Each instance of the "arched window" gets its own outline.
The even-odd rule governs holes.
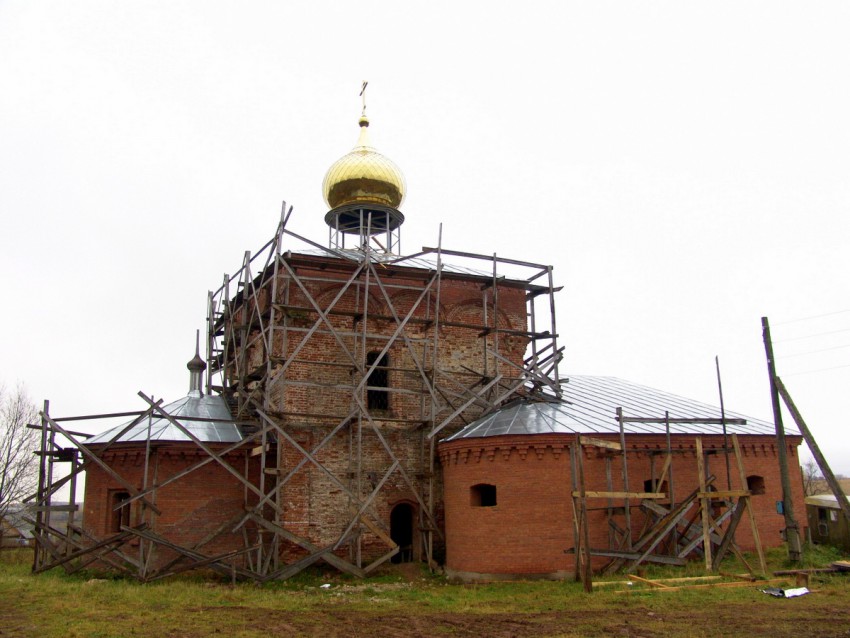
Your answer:
[[[370,369],[377,361],[377,366],[371,373],[368,378],[367,384],[369,388],[367,391],[367,407],[371,410],[385,410],[389,409],[388,391],[381,388],[387,388],[389,384],[388,357],[386,354],[379,359],[380,352],[375,351],[367,353],[367,369]]]
[[[754,495],[765,494],[765,484],[764,477],[757,475],[751,475],[747,477],[747,489]]]
[[[391,510],[390,517],[390,537],[399,547],[399,551],[392,559],[392,563],[396,564],[413,561],[413,549],[414,509],[412,505],[408,503],[400,503]]]
[[[470,504],[474,507],[492,507],[497,505],[497,495],[496,486],[491,484],[477,484],[470,487]]]

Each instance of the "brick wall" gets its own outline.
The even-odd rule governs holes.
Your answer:
[[[460,392],[486,376],[518,377],[518,369],[485,353],[485,348],[495,349],[515,365],[521,365],[529,337],[521,334],[484,333],[487,325],[522,332],[526,326],[526,290],[510,281],[497,285],[498,307],[494,313],[488,277],[444,275],[438,307],[435,291],[426,294],[388,350],[387,408],[367,410],[372,419],[344,419],[358,406],[352,389],[362,378],[351,358],[363,365],[368,353],[381,351],[397,332],[399,323],[414,306],[432,272],[410,268],[380,267],[380,274],[389,302],[373,278],[349,289],[336,301],[327,317],[337,335],[324,323],[301,345],[318,316],[312,302],[327,311],[358,263],[300,256],[292,264],[307,292],[282,273],[276,286],[275,327],[269,348],[257,328],[233,345],[244,349],[249,369],[264,368],[271,355],[273,381],[247,380],[245,388],[266,397],[267,410],[292,438],[279,437],[279,447],[272,445],[265,459],[266,467],[291,477],[278,488],[283,526],[322,548],[337,541],[352,518],[352,494],[360,501],[372,498],[367,518],[389,532],[392,508],[403,503],[414,507],[413,556],[421,559],[422,530],[442,526],[442,484],[439,469],[431,471],[430,442],[426,437],[431,421],[431,397],[419,368],[432,375],[435,357],[456,405]],[[164,514],[156,519],[156,531],[178,545],[192,545],[224,521],[242,511],[246,501],[242,485],[214,462],[157,492],[157,504]],[[108,533],[110,490],[119,489],[114,480],[95,467],[87,473],[85,525],[96,537]],[[139,443],[108,454],[105,461],[137,487],[142,484],[144,444]],[[158,482],[199,460],[191,444],[158,448]],[[366,527],[359,538],[359,552],[364,565],[389,551],[383,536]],[[221,535],[204,553],[215,553],[242,547],[242,533]],[[444,437],[479,415],[482,407],[473,404],[440,434]],[[281,553],[286,562],[303,556],[304,549],[282,540]],[[272,305],[269,285],[256,298],[267,323]],[[251,318],[244,306],[233,310],[231,321],[240,326]],[[371,494],[393,464],[393,455],[400,465],[384,482],[378,494]],[[338,549],[339,553],[355,560],[357,543]],[[237,382],[235,361],[229,360],[225,368],[231,382]],[[311,463],[297,448],[313,451],[327,438]],[[426,517],[427,503],[434,502],[435,521]],[[265,489],[270,489],[276,477],[264,475]],[[437,418],[443,419],[455,409],[449,404]],[[235,454],[234,467],[243,468],[244,460]],[[247,506],[255,505],[258,497],[249,494]],[[443,554],[438,535],[435,556]],[[284,361],[293,361],[280,375]],[[433,320],[439,314],[439,331]],[[364,390],[359,397],[368,404]]]
[[[217,530],[226,522],[234,519],[244,512],[243,486],[223,467],[214,460],[147,496],[162,513],[145,519],[152,531],[178,545],[190,548]],[[124,485],[99,467],[91,466],[86,472],[83,526],[87,532],[98,539],[116,533],[113,508],[114,494],[127,491]],[[208,457],[192,443],[170,443],[153,447],[148,472],[148,484],[159,484]],[[144,487],[145,447],[143,443],[118,445],[108,450],[103,459],[109,467],[137,490]],[[232,525],[199,550],[208,556],[243,548],[242,532],[232,533]],[[143,508],[137,499],[130,507],[129,523],[134,526],[142,521]],[[176,556],[169,550],[158,546],[152,565],[161,565]],[[237,471],[244,472],[245,454],[230,454],[225,458]],[[133,548],[138,546],[138,541],[125,543],[125,550],[133,556]],[[256,534],[250,524],[251,535]]]
[[[461,440],[440,444],[439,451],[444,475],[447,554],[447,568],[453,572],[471,574],[551,574],[572,572],[575,558],[563,551],[574,547],[569,446],[574,435],[539,435],[535,436],[507,436]],[[782,498],[774,437],[743,435],[739,437],[746,475],[764,478],[764,493],[751,497],[763,546],[770,547],[781,544],[780,530],[784,527],[784,518],[776,512],[776,502]],[[644,481],[659,475],[664,457],[650,453],[667,449],[662,436],[636,435],[627,438],[630,491],[644,491]],[[676,502],[699,486],[693,436],[677,435],[673,437],[673,485]],[[586,447],[583,454],[586,490],[608,491],[604,453],[598,448]],[[802,480],[797,453],[800,437],[788,437],[795,513],[803,514]],[[598,509],[588,513],[591,548],[609,547],[606,512]],[[497,505],[482,508],[471,503],[471,487],[481,484],[496,485]],[[717,476],[715,487],[727,490],[725,456],[709,456],[709,473]],[[748,520],[745,516],[738,528],[737,543],[745,550],[754,548]],[[611,459],[612,490],[623,490],[621,460]],[[637,537],[645,519],[638,508],[632,508],[633,539]],[[703,436],[705,450],[722,449],[722,437]],[[732,457],[732,489],[741,489],[737,468]],[[606,507],[607,500],[588,500],[588,507]],[[593,559],[596,568],[605,563],[604,559]]]

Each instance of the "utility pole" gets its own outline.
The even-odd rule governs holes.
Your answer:
[[[769,375],[771,395],[777,439],[778,456],[783,498],[783,512],[785,520],[785,534],[788,547],[789,559],[793,562],[799,562],[801,558],[801,545],[799,531],[794,515],[787,458],[787,448],[781,412],[780,399],[776,381],[775,361],[770,333],[768,317],[761,317],[762,328]]]

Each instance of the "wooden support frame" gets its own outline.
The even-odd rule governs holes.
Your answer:
[[[375,570],[399,551],[377,509],[379,498],[391,482],[404,486],[416,508],[420,528],[418,554],[434,567],[434,542],[443,536],[436,515],[436,437],[514,398],[541,391],[560,396],[557,366],[564,350],[557,345],[552,267],[487,255],[449,251],[452,257],[489,262],[489,275],[445,273],[442,241],[418,254],[437,257],[435,268],[383,255],[371,248],[360,251],[325,249],[286,228],[292,209],[283,204],[276,234],[256,252],[245,251],[237,272],[223,275],[221,286],[207,295],[207,393],[217,390],[231,403],[235,421],[250,428],[241,442],[213,447],[196,437],[181,419],[141,392],[147,410],[109,414],[135,418],[105,447],[88,449],[82,435],[72,440],[82,458],[67,478],[54,480],[52,456],[42,455],[37,505],[45,509],[60,486],[78,483],[75,478],[96,465],[131,495],[116,507],[138,502],[138,515],[149,527],[128,530],[139,556],[122,551],[126,536],[95,539],[78,527],[61,552],[52,544],[37,556],[37,566],[46,569],[62,564],[74,569],[88,560],[125,567],[141,580],[152,580],[202,566],[221,572],[238,576],[259,581],[289,577],[320,560],[358,577]],[[163,488],[183,481],[211,462],[224,470],[245,492],[244,512],[191,545],[178,546],[155,529]],[[151,416],[164,419],[190,440],[200,458],[171,476],[158,476],[156,448],[145,444],[142,485],[133,484],[103,462],[105,451],[135,424]],[[341,532],[331,544],[317,543],[288,529],[282,498],[287,485],[308,468],[319,471],[348,499],[349,511],[336,522]],[[410,379],[395,395],[419,399],[419,414],[373,414],[364,398],[371,387],[367,380],[381,359],[366,365],[365,354],[376,341],[381,354],[401,351],[409,362],[390,371]],[[351,398],[349,414],[332,415],[320,405],[315,414],[301,416],[276,410],[275,393],[298,387],[325,389]],[[310,344],[329,337],[345,360],[326,363],[350,366],[352,383],[305,380],[293,373]],[[484,314],[483,322],[452,321],[444,315],[441,303],[446,277],[475,280]],[[463,331],[482,343],[482,369],[464,369],[446,365],[441,350],[441,330]],[[507,328],[499,323],[502,285],[523,288],[528,325]],[[349,441],[349,472],[338,474],[323,462],[322,450],[343,437]],[[43,453],[58,449],[56,437],[74,437],[49,415],[46,403],[41,428]],[[386,461],[368,492],[363,459],[366,435]],[[241,535],[241,550],[212,555],[202,549],[221,534]],[[419,457],[415,459],[395,448],[392,427],[419,438]],[[365,533],[388,549],[365,565],[359,547]],[[506,337],[528,340],[528,356],[521,363],[506,355]],[[307,447],[297,444],[297,428],[321,426],[322,440]],[[309,553],[290,564],[281,564],[280,547],[290,542]],[[41,509],[36,531],[50,538],[49,510]],[[154,569],[156,548],[176,552],[178,556]],[[508,281],[498,270],[508,266],[531,273]],[[293,464],[282,464],[284,446],[291,446],[299,456]],[[410,265],[411,274],[403,283],[393,279],[397,271]],[[308,252],[290,252],[285,243],[306,243]],[[349,294],[360,305],[353,309],[340,303]],[[337,287],[330,299],[316,293],[328,287]],[[413,302],[400,306],[395,297],[400,292]],[[370,310],[370,299],[379,300],[384,310]],[[319,260],[328,271],[309,270]],[[342,318],[350,318],[352,329],[342,326]],[[349,561],[337,555],[350,550]],[[260,466],[249,475],[251,464]]]

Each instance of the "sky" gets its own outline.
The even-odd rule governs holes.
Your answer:
[[[274,235],[283,200],[295,208],[288,228],[324,244],[328,237],[321,186],[326,169],[357,142],[361,82],[366,81],[372,143],[402,168],[408,185],[401,239],[404,253],[436,245],[442,223],[442,247],[550,264],[561,291],[557,303],[559,342],[566,347],[563,373],[610,375],[718,405],[715,357],[719,357],[726,408],[760,418],[772,418],[760,317],[770,317],[779,373],[836,472],[850,475],[846,404],[850,382],[850,116],[850,4],[843,2],[454,2],[293,2],[0,0],[0,269],[4,294],[0,315],[0,383],[25,385],[34,401],[50,400],[50,414],[64,416],[144,409],[139,391],[172,401],[186,394],[196,329],[204,329],[207,291]]]

